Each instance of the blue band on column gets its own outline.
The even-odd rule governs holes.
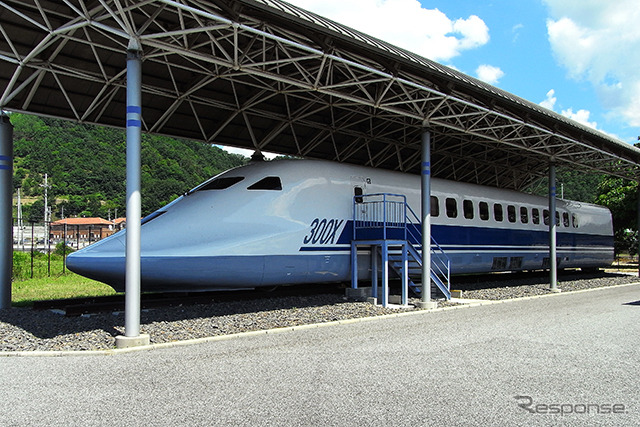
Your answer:
[[[11,156],[4,155],[0,155],[0,162],[5,162],[9,164],[0,164],[0,170],[10,170],[12,165],[11,164],[12,160]]]
[[[422,173],[425,175],[430,175],[430,162],[423,162],[422,165]]]

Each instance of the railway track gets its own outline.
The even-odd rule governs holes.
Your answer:
[[[149,309],[161,307],[229,302],[246,301],[267,298],[272,298],[294,296],[305,296],[331,293],[335,294],[344,293],[344,286],[333,284],[320,284],[312,286],[304,285],[284,286],[270,290],[252,289],[248,290],[224,291],[165,293],[141,293],[141,309]],[[125,307],[125,297],[123,293],[118,295],[39,301],[34,301],[33,310],[57,310],[70,317],[98,313],[123,311]]]
[[[271,290],[259,289],[261,288],[231,291],[223,291],[168,293],[142,293],[141,298],[141,309],[147,309],[185,305],[205,304],[225,302],[247,301],[268,298],[317,295],[322,294],[343,294],[346,284],[321,284],[309,285],[302,285],[282,286]],[[86,314],[123,311],[125,307],[125,298],[124,294],[110,296],[78,298],[42,301],[36,301],[33,306],[33,310],[58,310],[71,317]],[[548,272],[530,272],[457,276],[453,283],[453,289],[474,290],[497,287],[520,286],[524,280],[529,284],[548,283]],[[574,270],[570,270],[560,273],[559,281],[568,280],[585,279],[602,277],[609,273],[599,272],[586,273]],[[397,287],[399,283],[391,282],[391,288]]]

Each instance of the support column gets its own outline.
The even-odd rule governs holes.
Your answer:
[[[409,273],[408,250],[406,241],[402,246],[402,279],[401,302],[401,306],[406,306],[408,302],[408,291]]]
[[[425,128],[422,134],[422,163],[421,184],[422,240],[422,296],[421,301],[418,305],[419,308],[435,308],[436,304],[431,298],[431,253],[430,249],[431,237],[431,163],[430,159],[431,151],[431,135],[429,129]]]
[[[549,166],[549,257],[550,279],[550,290],[553,292],[561,292],[557,287],[557,264],[556,241],[556,232],[557,228],[556,217],[556,172],[555,163],[552,161]]]
[[[382,244],[382,265],[381,263],[382,289],[381,301],[382,307],[386,308],[388,304],[389,288],[388,284],[389,274],[389,251],[388,244],[385,239]]]
[[[353,290],[358,288],[357,282],[358,284],[357,257],[357,246],[354,240],[352,240],[351,245],[351,287]]]
[[[12,210],[13,184],[12,180],[13,170],[13,128],[7,115],[4,114],[0,108],[0,309],[6,309],[11,308],[11,285],[13,256],[12,219]]]
[[[377,256],[378,246],[374,245],[371,245],[371,297],[378,298],[378,294],[377,289],[378,291],[378,260]]]
[[[121,348],[149,344],[149,335],[140,335],[140,300],[141,264],[140,260],[141,248],[141,139],[141,52],[135,48],[130,47],[136,43],[131,43],[127,55],[127,96],[126,119],[126,187],[127,193],[126,210],[126,266],[125,289],[125,336],[116,336],[116,347]]]

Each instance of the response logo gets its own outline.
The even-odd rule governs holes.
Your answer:
[[[622,414],[627,413],[627,409],[624,404],[618,403],[606,403],[602,404],[592,403],[534,403],[532,396],[522,395],[513,396],[518,401],[517,406],[532,414],[543,414],[560,415],[562,416],[576,414]]]

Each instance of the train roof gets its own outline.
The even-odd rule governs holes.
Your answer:
[[[364,166],[341,164],[324,160],[308,159],[275,159],[270,161],[252,162],[247,165],[234,168],[224,172],[197,186],[191,192],[204,188],[212,181],[220,177],[240,177],[254,180],[272,176],[276,176],[282,179],[283,184],[306,177],[323,177],[338,180],[347,180],[353,177],[371,177],[374,184],[384,184],[401,182],[407,178],[407,174],[394,171],[387,171]],[[432,194],[439,194],[454,193],[474,199],[500,200],[544,206],[548,206],[548,198],[544,196],[533,195],[517,191],[448,180],[440,178],[432,178]],[[574,208],[600,210],[609,210],[596,204],[565,199],[557,199],[557,208]],[[414,191],[420,187],[417,182]],[[227,182],[231,185],[236,182]]]
[[[0,104],[4,109],[65,118],[81,122],[120,127],[125,125],[126,93],[125,59],[127,50],[139,48],[143,52],[142,83],[142,131],[226,145],[414,173],[420,173],[420,140],[425,124],[432,132],[432,172],[434,177],[521,190],[546,174],[546,164],[553,160],[560,165],[636,179],[640,160],[640,150],[493,86],[345,26],[279,0],[226,0],[129,2],[126,7],[108,7],[108,2],[89,0],[66,1],[6,1],[8,7],[0,8],[0,23],[4,36],[0,40]]]

